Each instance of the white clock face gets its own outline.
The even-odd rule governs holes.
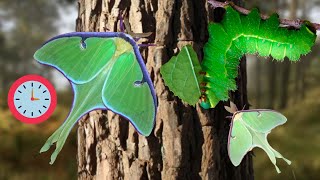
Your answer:
[[[27,81],[23,83],[16,89],[16,90],[14,94],[14,105],[18,112],[23,116],[29,118],[36,118],[42,115],[46,112],[47,112],[50,106],[51,100],[51,96],[49,91],[47,87],[43,84],[37,81]]]

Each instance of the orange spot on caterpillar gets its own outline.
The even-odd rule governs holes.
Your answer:
[[[203,93],[200,98],[201,100],[201,102],[206,102],[207,100],[207,98]]]
[[[201,81],[200,86],[206,86],[208,84],[206,82],[202,82]]]

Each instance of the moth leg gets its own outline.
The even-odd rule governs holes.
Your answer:
[[[110,29],[106,27],[103,27],[104,32],[110,32]]]
[[[155,44],[138,44],[139,47],[145,47],[154,46],[158,46]]]
[[[120,21],[120,32],[123,32],[124,34],[125,30],[124,24],[123,20],[122,11],[120,10],[118,18]]]

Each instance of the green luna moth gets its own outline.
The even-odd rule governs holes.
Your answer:
[[[122,32],[75,32],[61,35],[53,38],[45,43],[40,49],[35,52],[34,57],[40,63],[51,66],[61,71],[70,82],[74,92],[74,98],[72,107],[68,116],[64,122],[49,138],[39,152],[44,152],[48,150],[50,146],[56,143],[56,148],[52,155],[50,165],[54,162],[58,154],[61,150],[74,124],[84,115],[93,110],[100,109],[108,109],[120,115],[129,120],[139,133],[146,136],[150,134],[154,125],[156,114],[157,102],[154,88],[138,48],[132,37]]]
[[[292,162],[285,158],[278,152],[272,148],[269,144],[267,140],[267,135],[276,127],[283,124],[287,121],[286,117],[280,113],[272,110],[264,109],[260,109],[244,110],[238,111],[235,104],[230,101],[230,107],[225,106],[225,109],[229,112],[233,114],[228,139],[228,154],[231,161],[234,166],[238,166],[241,162],[245,155],[255,147],[258,147],[264,150],[267,154],[271,161],[274,165],[278,173],[281,172],[276,164],[276,158],[281,158],[290,165]]]
[[[240,14],[230,6],[225,6],[226,11],[223,19],[220,23],[212,22],[208,24],[209,38],[203,49],[204,55],[200,69],[197,56],[187,56],[184,48],[166,64],[161,69],[161,73],[165,83],[174,94],[184,101],[192,105],[197,103],[196,99],[201,99],[200,105],[205,109],[214,108],[219,101],[225,101],[229,99],[228,90],[237,90],[235,79],[238,74],[239,59],[246,53],[253,54],[258,54],[261,56],[271,56],[275,59],[280,61],[287,57],[290,61],[295,61],[299,60],[300,56],[309,53],[316,39],[316,34],[308,24],[304,24],[298,29],[288,29],[284,27],[279,27],[279,20],[277,14],[271,15],[269,19],[261,20],[258,9],[254,9],[247,15]],[[181,77],[181,71],[188,75],[192,75],[193,79],[198,79],[199,81],[188,81]],[[179,84],[186,85],[187,82],[189,85],[184,88],[173,87]],[[193,52],[192,48],[187,48],[189,52]],[[179,78],[183,82],[178,82]]]

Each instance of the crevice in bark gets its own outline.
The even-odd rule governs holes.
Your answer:
[[[194,19],[193,22],[192,29],[194,40],[195,42],[200,43],[200,44],[202,47],[203,43],[207,37],[207,33],[206,29],[208,20],[206,7],[205,7],[207,0],[193,0],[193,3],[191,7],[193,7],[194,14],[197,15]]]
[[[181,31],[181,21],[180,17],[181,13],[182,1],[180,0],[175,0],[174,7],[173,6],[172,16],[173,20],[172,23],[172,35],[173,37],[171,41],[172,47],[177,47],[178,40],[179,36],[179,34]]]
[[[102,113],[103,114],[99,120],[99,126],[101,126],[103,130],[103,133],[99,134],[98,139],[100,140],[98,141],[103,141],[103,140],[107,139],[107,138],[110,134],[109,128],[107,128],[109,124],[108,121],[107,117],[104,115],[108,112],[105,110],[103,110]]]
[[[108,12],[112,12],[111,11],[115,4],[115,0],[109,0],[108,4],[109,4],[108,8]]]
[[[93,8],[90,13],[90,22],[92,22],[91,27],[92,25],[91,29],[95,30],[93,31],[97,31],[100,30],[96,27],[99,27],[100,22],[99,19],[100,15],[102,11],[102,0],[97,0],[94,2],[96,2],[95,6]]]
[[[192,126],[194,130],[193,135],[190,136],[193,138],[191,149],[191,151],[190,152],[193,158],[191,160],[191,167],[190,167],[192,171],[195,176],[195,179],[199,179],[201,178],[199,174],[200,171],[201,173],[201,159],[203,155],[202,148],[202,146],[204,142],[203,132],[199,117],[196,110],[194,108],[193,111],[193,121]]]
[[[97,147],[97,138],[93,138],[94,141],[93,142],[88,148],[88,156],[90,161],[92,162],[97,162],[96,145]],[[94,176],[96,173],[97,168],[97,164],[93,164],[90,167],[89,172],[90,170],[90,175]],[[94,125],[93,130],[93,137],[96,137],[96,128]],[[90,162],[89,163],[91,164]]]
[[[119,126],[121,127],[120,129],[119,138],[120,142],[120,146],[125,150],[127,150],[127,146],[126,142],[128,138],[129,126],[128,120],[121,118],[119,118]]]

